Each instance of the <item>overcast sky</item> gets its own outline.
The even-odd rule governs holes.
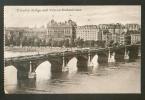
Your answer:
[[[9,27],[32,27],[36,26],[39,27],[43,25],[46,26],[47,23],[52,19],[53,19],[59,22],[63,22],[69,19],[71,19],[77,23],[77,25],[93,24],[94,25],[102,24],[115,23],[120,23],[124,24],[129,23],[135,23],[140,24],[141,22],[141,6],[107,6],[103,5],[105,6],[5,6],[4,9],[4,26]]]

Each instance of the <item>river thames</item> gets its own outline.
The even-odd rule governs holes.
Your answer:
[[[136,61],[132,62],[119,62],[109,63],[105,65],[97,65],[87,71],[77,71],[77,64],[76,66],[77,60],[78,59],[74,58],[69,62],[69,67],[70,65],[72,71],[68,73],[69,72],[57,73],[52,75],[50,70],[51,68],[51,64],[47,61],[44,62],[38,66],[38,70],[36,70],[36,75],[37,75],[36,79],[28,79],[17,81],[15,73],[9,75],[7,70],[5,70],[5,84],[4,82],[6,94],[7,93],[12,94],[14,93],[19,94],[55,94],[79,93],[140,93],[141,91],[141,59],[136,59]],[[8,57],[20,56],[25,55],[31,55],[32,53],[32,52],[16,52],[6,51],[5,54],[5,58]],[[94,62],[95,64],[96,60],[94,57]],[[33,52],[34,53],[33,54],[37,54],[37,52]],[[12,67],[14,66],[9,66]]]

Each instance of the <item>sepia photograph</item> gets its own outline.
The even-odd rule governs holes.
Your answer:
[[[76,5],[70,6],[60,6],[53,6],[47,5],[45,6],[4,6],[4,76],[4,88],[5,94],[87,94],[97,94],[130,93],[134,93],[141,94],[141,5],[96,5],[88,6],[90,5],[80,6]]]

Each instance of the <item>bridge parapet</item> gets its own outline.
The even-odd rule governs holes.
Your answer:
[[[93,56],[96,52],[97,53],[104,51],[110,50],[112,54],[113,51],[118,52],[123,52],[119,54],[124,55],[123,51],[125,50],[119,50],[122,48],[126,48],[126,49],[131,51],[132,50],[128,48],[131,48],[129,47],[140,46],[140,44],[135,44],[137,45],[129,45],[117,47],[102,48],[96,49],[85,49],[70,51],[60,52],[56,52],[44,54],[31,55],[27,56],[21,56],[17,57],[5,58],[5,64],[6,66],[10,64],[11,62],[15,63],[16,62],[32,60],[37,60],[47,58],[55,58],[59,56],[61,57],[62,56],[68,57],[69,58],[75,56],[86,54],[91,53]]]

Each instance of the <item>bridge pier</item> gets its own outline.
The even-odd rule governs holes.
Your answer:
[[[55,73],[62,72],[63,61],[63,57],[62,56],[58,57],[59,58],[49,60],[51,64],[51,70],[52,74]]]
[[[88,67],[91,67],[92,66],[91,63],[92,58],[89,50],[88,55]]]
[[[103,50],[105,51],[100,51],[96,54],[98,54],[98,63],[102,65],[109,63],[108,62],[108,50]]]
[[[65,71],[65,65],[66,67],[64,56],[64,52],[63,54],[63,60],[62,71]]]
[[[69,56],[69,60],[64,54],[64,53],[63,51],[63,55],[62,60],[63,60],[62,64],[63,62],[62,67],[62,72],[66,72],[70,70],[69,69],[67,65],[67,64],[71,58]]]
[[[138,58],[138,52],[139,48],[138,50],[139,46],[133,45],[130,47],[129,48],[129,61],[136,61],[134,60]]]
[[[93,58],[97,55],[98,56],[97,52],[93,52],[89,51],[88,54],[88,67],[92,67],[93,66],[92,62]],[[96,62],[93,63],[98,63],[98,57],[96,61]]]
[[[67,65],[69,61],[73,58],[73,56],[69,56],[63,55],[63,59],[62,63],[63,61],[62,68],[62,72],[68,72],[69,71],[69,67]]]
[[[28,75],[28,78],[36,78],[36,72],[34,71],[32,71],[32,62],[30,60],[30,67]]]
[[[77,63],[78,71],[87,71],[88,69],[88,54],[79,54],[78,56],[77,54],[77,59],[78,59]]]
[[[108,60],[108,62],[111,62],[111,59],[110,48],[109,49]]]
[[[123,47],[119,47],[121,48],[115,48],[115,58],[116,62],[124,62],[125,61],[124,58],[125,52],[125,48]]]
[[[54,73],[61,72],[62,70],[62,61],[63,63],[62,58],[62,56],[58,56],[56,57],[51,57],[53,58],[49,57],[45,57],[42,59],[35,59],[28,61],[24,61],[16,62],[15,65],[16,66],[18,70],[17,74],[18,78],[17,79],[19,80],[36,78],[36,73],[35,71],[40,64],[46,61],[49,61],[51,64],[51,71],[52,75]]]
[[[108,53],[109,53],[108,56],[108,63],[116,62],[115,61],[115,52],[113,50],[112,51],[110,47]]]
[[[129,60],[129,52],[127,47],[125,45],[125,51],[124,58],[125,60]]]
[[[18,71],[17,72],[17,79],[19,80],[28,79],[29,66],[28,68],[29,64],[29,62],[27,61],[19,61],[21,62],[17,62],[15,65]]]
[[[38,66],[45,61],[49,61],[51,64],[51,72],[53,73],[62,72],[63,58],[60,54],[59,56],[55,57],[49,56],[51,57],[47,56],[49,57],[44,57],[43,59],[33,60],[32,63],[32,68],[34,72]]]
[[[92,58],[89,59],[89,58],[88,54],[89,56],[88,52],[83,53],[81,52],[80,52],[76,54],[71,54],[67,56],[68,55],[64,55],[63,59],[62,63],[63,61],[62,67],[62,71],[67,72],[65,71],[69,71],[69,67],[67,65],[72,58],[76,57],[77,61],[77,67],[78,71],[84,71],[88,70],[88,58],[89,60]],[[72,67],[73,67],[73,66],[72,65]]]

